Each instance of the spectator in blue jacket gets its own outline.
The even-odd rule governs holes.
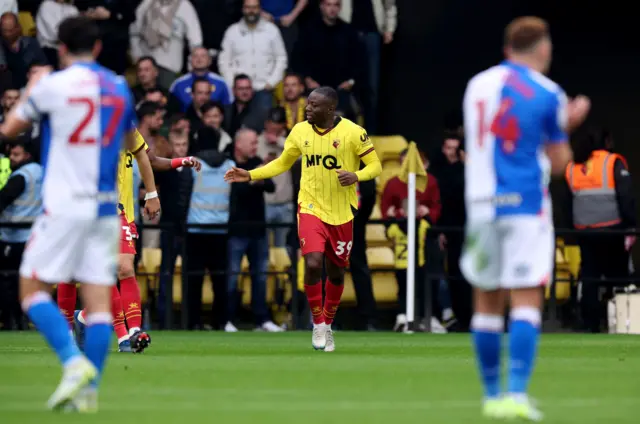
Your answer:
[[[221,76],[208,70],[211,64],[211,58],[207,49],[203,47],[198,47],[193,50],[190,59],[190,63],[192,71],[174,81],[169,91],[181,102],[183,112],[192,104],[192,93],[191,93],[193,82],[198,79],[205,79],[211,83],[211,93],[210,100],[218,102],[224,105],[231,104],[234,100],[227,84]]]
[[[227,266],[227,249],[228,237],[226,228],[213,228],[189,227],[186,242],[186,261],[188,291],[186,295],[189,306],[188,329],[202,329],[201,315],[202,297],[202,287],[205,269],[209,272],[213,287],[214,299],[212,324],[214,328],[223,328],[226,316]],[[217,146],[210,146],[214,149],[199,151],[198,156],[202,163],[201,172],[191,174],[194,180],[187,218],[187,224],[227,224],[229,217],[229,210],[231,186],[224,181],[224,173],[236,164],[224,154],[217,151]]]

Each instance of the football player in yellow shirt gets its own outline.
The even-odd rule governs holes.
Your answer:
[[[329,87],[320,87],[310,94],[306,108],[306,121],[296,124],[286,140],[282,155],[263,167],[249,171],[234,167],[226,173],[225,180],[235,183],[247,183],[251,181],[270,178],[289,170],[298,158],[303,155],[302,172],[298,202],[298,228],[301,250],[305,260],[305,291],[312,313],[314,325],[311,344],[316,350],[335,351],[335,343],[331,327],[344,287],[344,276],[352,246],[353,218],[358,206],[356,183],[376,178],[381,173],[381,165],[372,143],[364,129],[351,121],[335,115],[338,98],[335,90]],[[323,303],[321,279],[324,257],[328,279],[325,284],[325,298]],[[359,170],[361,160],[366,166]]]
[[[138,237],[136,226],[132,219],[134,215],[135,201],[133,182],[133,159],[136,158],[143,179],[147,171],[153,181],[153,170],[164,171],[181,167],[192,167],[199,171],[201,164],[197,159],[190,157],[169,159],[157,157],[149,148],[141,134],[136,130],[136,147],[131,151],[122,151],[118,172],[119,207],[121,212],[121,245],[117,271],[120,290],[115,285],[112,294],[112,311],[114,318],[114,329],[118,338],[119,351],[139,353],[149,346],[152,338],[142,330],[141,296],[134,269],[134,258],[136,251],[134,239]],[[60,284],[58,288],[59,307],[68,315],[68,311],[74,311],[76,297],[74,284]],[[153,190],[145,195],[145,207],[157,215],[160,209],[157,191]],[[77,344],[82,348],[84,328],[84,311],[76,311],[75,315]],[[125,317],[129,330],[125,324]],[[145,152],[145,156],[140,155]]]

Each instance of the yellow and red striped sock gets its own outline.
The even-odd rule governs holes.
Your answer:
[[[122,304],[121,297],[116,285],[114,285],[112,291],[112,303],[111,303],[113,319],[113,327],[119,342],[126,340],[128,336],[128,332],[127,328],[125,324],[125,317]]]
[[[337,285],[332,283],[327,279],[325,286],[325,299],[323,311],[324,318],[324,322],[328,325],[332,324],[338,309],[343,291],[344,291],[344,284]]]
[[[140,329],[142,323],[141,300],[140,290],[135,276],[133,276],[120,280],[120,294],[125,317],[129,329]]]
[[[311,312],[314,325],[315,324],[321,324],[324,322],[324,318],[322,304],[323,299],[322,294],[322,285],[319,281],[318,283],[310,285],[305,284],[305,291]]]

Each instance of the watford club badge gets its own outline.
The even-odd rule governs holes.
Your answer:
[[[306,242],[306,241],[303,237],[301,240],[300,238],[300,243],[301,247],[305,247],[304,246]]]
[[[334,140],[333,143],[333,147],[337,149],[338,148],[340,144],[339,140]]]

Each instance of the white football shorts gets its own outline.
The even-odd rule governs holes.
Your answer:
[[[119,249],[120,217],[114,216],[92,219],[82,219],[59,216],[42,215],[36,219],[32,227],[31,236],[25,248],[20,269],[20,276],[27,278],[33,278],[46,283],[55,284],[74,281],[81,283],[101,285],[113,285],[116,281],[117,264]]]
[[[532,216],[528,215],[499,218],[491,222],[467,223],[464,248],[460,261],[461,270],[465,278],[475,287],[485,290],[529,288],[546,285],[550,281],[554,267],[554,227],[548,217]]]

